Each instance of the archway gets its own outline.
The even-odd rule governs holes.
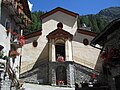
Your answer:
[[[56,83],[57,85],[62,84],[63,85],[67,85],[67,79],[66,68],[63,66],[58,66],[56,69]]]

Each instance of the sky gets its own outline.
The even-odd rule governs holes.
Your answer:
[[[99,12],[101,10],[109,7],[113,7],[117,6],[117,7],[119,6],[120,8],[120,0],[29,0],[29,5],[30,9],[32,12],[36,11],[40,11],[38,10],[45,12],[47,12],[57,7],[61,7],[68,10],[79,14],[80,15],[95,14]]]

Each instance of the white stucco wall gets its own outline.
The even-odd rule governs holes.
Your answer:
[[[10,49],[10,33],[9,36],[7,36],[6,29],[4,28],[5,27],[0,24],[0,45],[4,46],[3,52],[4,50],[4,55],[7,55],[7,57]]]
[[[63,23],[63,29],[71,33],[72,34],[74,34],[77,28],[77,18],[71,16],[62,12],[59,11],[43,19],[42,21],[43,25],[42,23],[43,34],[46,35],[47,35],[52,31],[56,29],[57,29],[57,25],[59,22]]]
[[[57,24],[60,22],[64,23],[63,24],[63,29],[66,30],[72,34],[74,34],[77,28],[77,19],[64,13],[58,11],[58,12],[55,13],[47,17],[42,20],[42,35],[39,37],[37,37],[31,38],[26,40],[30,43],[24,45],[23,48],[22,62],[21,73],[29,70],[34,66],[37,61],[38,57],[40,61],[48,60],[49,56],[48,53],[49,55],[48,43],[48,39],[46,37],[48,34],[56,29],[57,29]],[[35,48],[36,47],[33,47],[32,43],[35,39],[36,41],[36,38],[37,38],[38,44],[39,45]]]
[[[44,41],[42,37],[41,39],[41,36],[37,36],[37,37],[30,38],[26,40],[26,43],[28,43],[24,45],[22,49],[22,60],[21,69],[21,73],[22,73],[29,70],[33,68],[33,67],[36,63],[37,62],[38,64],[39,60],[41,62],[45,62],[43,61],[48,60],[48,48],[47,41]],[[37,47],[33,47],[33,41],[36,40],[37,40],[38,44],[38,46]]]
[[[100,51],[100,50],[93,47],[89,45],[88,44],[87,46],[83,44],[83,41],[85,38],[89,40],[89,44],[90,44],[90,42],[94,37],[87,35],[81,34],[76,32],[76,33],[74,37],[72,42],[73,54],[73,60],[78,63],[80,64],[88,67],[94,69],[97,62]]]

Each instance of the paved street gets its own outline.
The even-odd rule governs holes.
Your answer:
[[[57,87],[46,85],[40,85],[34,84],[24,83],[23,88],[24,86],[25,90],[76,90],[74,88],[62,87]]]

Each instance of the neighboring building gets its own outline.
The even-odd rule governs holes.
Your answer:
[[[23,51],[21,69],[21,79],[23,79],[27,82],[38,82],[42,84],[58,85],[61,84],[67,86],[74,86],[75,83],[79,83],[85,81],[89,81],[91,77],[92,74],[94,73],[98,75],[98,71],[94,70],[98,59],[98,57],[100,50],[97,49],[90,46],[90,42],[97,34],[88,30],[86,30],[90,28],[84,27],[80,27],[78,30],[77,24],[78,14],[75,13],[62,8],[58,7],[46,13],[41,16],[42,22],[42,33],[39,31],[33,33],[25,36],[26,38],[26,43],[23,47]]]
[[[19,78],[19,71],[20,65],[21,53],[22,45],[24,44],[24,40],[22,35],[22,31],[26,29],[27,29],[28,22],[29,24],[31,21],[30,13],[28,5],[27,0],[0,0],[0,47],[4,47],[1,49],[0,50],[0,55],[1,53],[0,62],[1,64],[3,60],[5,65],[3,72],[1,73],[5,74],[2,76],[1,77],[3,80],[3,76],[5,76],[7,74],[12,81],[14,78],[14,73],[17,79]]]
[[[98,44],[102,46],[103,47],[100,55],[101,61],[103,62],[102,66],[103,64],[103,71],[102,71],[104,76],[103,80],[106,81],[111,88],[111,90],[120,90],[120,19],[115,19],[117,20],[114,20],[105,27],[104,31],[100,33],[97,37],[92,40],[92,46],[96,47],[96,44]]]

